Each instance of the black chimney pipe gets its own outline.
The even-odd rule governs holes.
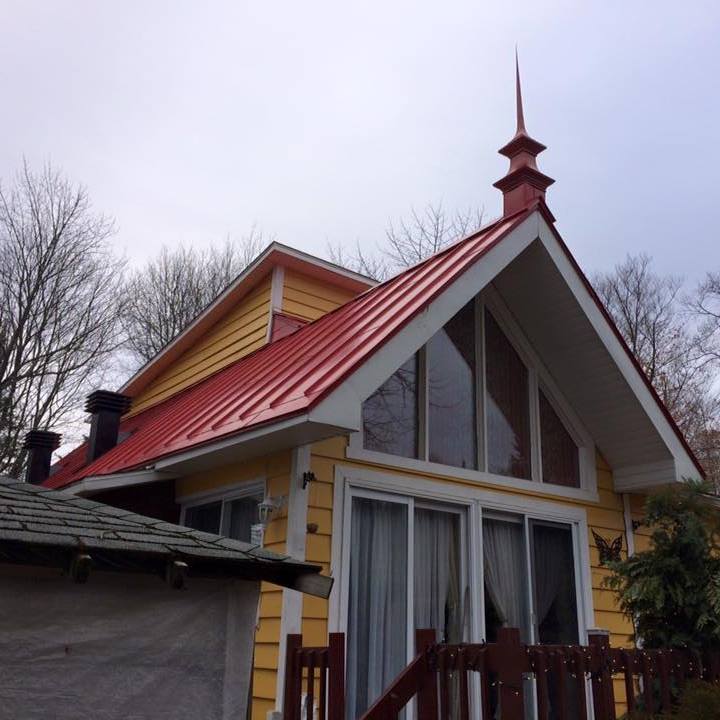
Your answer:
[[[104,390],[98,390],[90,394],[87,398],[84,410],[92,415],[90,436],[88,440],[86,462],[89,463],[98,458],[117,444],[121,416],[129,410],[131,403],[131,398],[121,394]]]
[[[60,444],[61,435],[50,431],[32,430],[26,434],[23,447],[28,452],[25,481],[32,484],[41,485],[49,477],[52,453]]]

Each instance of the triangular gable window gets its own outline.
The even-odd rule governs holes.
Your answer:
[[[559,399],[557,391],[551,393],[552,383],[495,292],[491,290],[466,305],[416,354],[363,403],[363,448],[371,452],[417,459],[439,465],[479,471],[492,475],[576,488],[584,487],[582,466],[592,452],[591,443],[568,408]]]

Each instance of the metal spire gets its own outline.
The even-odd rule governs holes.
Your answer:
[[[504,215],[507,216],[529,207],[537,201],[544,202],[546,190],[554,181],[537,168],[536,156],[544,150],[545,146],[528,135],[525,125],[519,67],[518,51],[516,46],[516,118],[517,124],[515,136],[498,151],[510,160],[510,166],[506,175],[493,185],[503,192]]]
[[[522,98],[521,85],[519,67],[518,51],[516,46],[515,50],[516,70],[516,102],[517,124],[516,135],[521,133],[526,134]]]

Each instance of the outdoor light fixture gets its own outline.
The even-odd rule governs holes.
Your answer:
[[[283,506],[285,498],[283,497],[274,498],[269,496],[266,496],[261,503],[258,504],[258,512],[259,524],[266,528],[269,523],[272,519],[274,512]]]

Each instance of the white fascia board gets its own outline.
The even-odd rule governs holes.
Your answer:
[[[172,473],[155,472],[152,468],[129,472],[87,477],[69,486],[60,489],[65,492],[77,495],[88,496],[106,490],[122,487],[145,484],[174,478],[176,475]]]
[[[634,364],[579,275],[544,218],[540,217],[539,238],[600,339],[625,379],[674,459],[673,477],[675,482],[698,476],[698,472],[692,459],[684,448],[675,431],[668,421],[654,396],[649,390]],[[613,468],[614,474],[622,476],[623,468]],[[667,472],[669,468],[664,468],[665,481],[671,481]],[[634,485],[634,489],[639,489],[641,485]],[[658,485],[656,477],[653,485]]]
[[[348,432],[348,428],[314,422],[306,413],[286,420],[273,423],[215,442],[200,446],[158,460],[153,464],[157,471],[170,471],[179,474],[187,474],[250,458],[285,448],[295,447],[324,439]]]
[[[419,349],[466,304],[483,290],[497,275],[538,237],[540,214],[535,211],[491,249],[483,255],[424,310],[403,327],[395,336],[381,347],[358,369],[312,411],[309,415],[317,422],[339,425],[359,432],[362,423],[361,412],[362,402],[370,395],[415,352]]]
[[[622,493],[645,492],[651,489],[675,483],[682,479],[678,476],[676,460],[672,458],[665,461],[617,468],[613,470],[613,479],[615,490]]]

